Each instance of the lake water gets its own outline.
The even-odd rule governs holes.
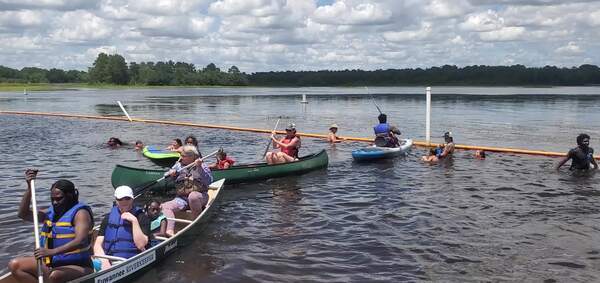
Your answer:
[[[457,151],[453,159],[443,164],[429,165],[418,161],[426,149],[414,148],[406,157],[373,164],[353,163],[350,153],[364,143],[345,143],[332,147],[320,140],[304,138],[301,153],[312,153],[326,147],[330,158],[329,168],[300,176],[228,187],[216,215],[197,240],[187,248],[172,255],[138,280],[170,282],[388,282],[411,281],[474,282],[488,281],[547,282],[600,282],[600,220],[600,174],[575,178],[564,170],[558,174],[552,170],[558,158],[492,153],[485,161],[473,159],[471,151]],[[220,130],[121,122],[0,114],[0,169],[4,176],[0,182],[0,266],[5,266],[12,256],[30,253],[33,247],[32,226],[16,218],[16,209],[25,188],[24,169],[30,167],[39,168],[39,197],[42,207],[49,204],[48,186],[58,178],[68,178],[78,186],[82,199],[93,206],[96,220],[108,211],[112,200],[111,171],[116,164],[148,168],[158,168],[130,147],[112,150],[103,145],[109,137],[116,136],[129,143],[141,138],[146,144],[167,145],[172,138],[193,134],[200,138],[202,152],[210,152],[222,146],[240,163],[256,163],[266,144],[268,135]],[[166,88],[161,89],[105,90],[81,90],[31,93],[26,97],[18,93],[0,93],[0,110],[68,113],[109,116],[122,116],[116,100],[123,101],[132,117],[269,129],[281,115],[283,125],[293,121],[301,132],[325,134],[330,123],[337,123],[343,136],[369,137],[378,112],[364,88]],[[510,147],[565,152],[574,147],[576,135],[584,131],[592,136],[591,146],[600,149],[600,87],[558,88],[498,88],[434,87],[432,91],[432,134],[434,142],[441,142],[444,131],[452,131],[458,144]],[[378,105],[403,132],[403,136],[423,141],[425,134],[425,88],[369,87]],[[301,94],[307,94],[309,104],[300,104]]]

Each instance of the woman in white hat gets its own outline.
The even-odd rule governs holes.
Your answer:
[[[331,143],[338,143],[342,141],[336,134],[338,130],[338,125],[334,123],[329,128],[329,133],[327,139],[328,142]]]

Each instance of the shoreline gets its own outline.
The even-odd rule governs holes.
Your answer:
[[[160,89],[179,88],[183,89],[188,88],[321,88],[332,87],[355,88],[362,88],[365,86],[345,86],[341,85],[323,86],[299,86],[289,85],[271,86],[273,85],[265,86],[252,85],[242,86],[228,86],[206,85],[127,85],[105,84],[69,83],[41,83],[31,84],[21,83],[0,83],[0,92],[23,92],[25,89],[27,92],[48,91],[59,91],[80,90],[93,89],[91,90],[104,89]],[[511,87],[524,88],[545,88],[568,87],[597,87],[600,85],[517,85],[506,86],[496,85],[431,85],[431,87],[474,87],[497,88]],[[366,85],[369,87],[425,87],[421,85]]]

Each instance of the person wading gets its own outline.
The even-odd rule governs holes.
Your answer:
[[[586,134],[581,134],[577,136],[576,141],[578,146],[572,149],[567,153],[566,157],[561,160],[556,166],[556,170],[558,170],[570,159],[572,160],[569,170],[587,171],[591,169],[590,164],[593,165],[593,169],[598,169],[598,165],[596,161],[593,156],[594,152],[593,148],[589,147],[590,141],[590,136]]]

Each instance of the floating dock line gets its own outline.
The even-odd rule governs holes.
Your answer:
[[[131,122],[137,122],[155,124],[206,128],[259,133],[271,133],[271,130],[261,129],[236,127],[219,125],[200,124],[194,123],[171,121],[131,118]],[[535,155],[554,157],[565,157],[566,153],[544,151],[509,148],[490,147],[484,146],[475,146],[458,144],[454,147],[457,149],[472,150],[482,150],[492,152]],[[101,120],[124,121],[129,122],[128,118],[120,117],[113,117],[86,115],[58,113],[36,112],[4,111],[0,111],[0,114],[21,115],[44,116],[70,118]],[[342,135],[341,139],[351,141],[372,143],[373,139],[369,138],[345,137]],[[436,147],[442,144],[432,143],[428,143],[424,141],[413,141],[413,145],[424,147]],[[305,133],[296,133],[303,137],[309,137],[313,138],[326,139],[328,135]],[[279,134],[285,134],[285,131],[275,131]],[[594,158],[600,160],[600,155]]]

